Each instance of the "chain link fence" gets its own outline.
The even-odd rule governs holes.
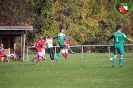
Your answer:
[[[71,54],[69,53],[68,59],[98,59],[107,58],[107,59],[111,57],[113,57],[113,45],[77,45],[73,46],[70,46],[71,48],[74,52],[74,54]],[[124,45],[125,51],[124,58],[133,58],[133,44],[126,44]],[[35,55],[36,51],[35,53],[35,47],[28,46],[26,51],[25,60],[29,60],[28,61],[32,59],[36,54]],[[57,54],[60,50],[59,46],[54,46],[55,53],[55,57]],[[49,52],[47,48],[45,49],[46,51],[45,58],[48,59],[50,59]],[[63,56],[60,57],[63,58]]]

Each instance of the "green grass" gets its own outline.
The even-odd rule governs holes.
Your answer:
[[[98,57],[97,59],[89,58],[81,59],[81,57],[75,57],[79,55],[77,54],[73,54],[74,56],[72,59],[72,55],[67,59],[60,58],[58,62],[54,61],[56,60],[50,61],[52,60],[48,59],[48,55],[46,61],[41,61],[39,65],[34,65],[36,64],[30,61],[18,62],[11,62],[5,63],[1,62],[0,65],[0,88],[133,88],[133,59],[131,58],[126,58],[124,59],[123,68],[118,68],[118,58],[117,61],[116,68],[111,68],[111,62],[109,62],[107,58],[102,58]]]

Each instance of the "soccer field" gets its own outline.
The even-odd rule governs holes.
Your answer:
[[[5,63],[1,62],[0,65],[0,88],[133,88],[133,59],[131,58],[124,58],[123,68],[118,68],[118,57],[117,60],[116,68],[112,68],[111,65],[112,63],[107,60],[109,59],[105,58],[89,58],[81,59],[81,57],[78,57],[78,53],[75,58],[75,55],[72,59],[72,55],[67,59],[60,58],[58,62],[54,61],[56,60],[51,61],[50,59],[44,60],[46,61],[41,61],[39,65],[34,65],[36,64],[31,61],[17,62],[11,62]],[[96,55],[99,56],[99,54]]]

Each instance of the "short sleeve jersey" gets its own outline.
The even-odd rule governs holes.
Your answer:
[[[63,41],[65,38],[66,37],[65,34],[61,33],[59,33],[57,37],[58,39],[58,43],[64,42]]]
[[[120,46],[123,46],[123,39],[128,39],[128,38],[124,33],[120,32],[114,32],[111,37],[112,38],[114,38],[114,46],[118,46],[116,45]]]
[[[35,45],[36,49],[36,52],[42,52],[42,46],[44,45],[44,41],[40,40],[38,42],[37,41]]]

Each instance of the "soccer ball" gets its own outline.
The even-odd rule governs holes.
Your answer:
[[[112,62],[113,58],[110,58],[109,61]]]

